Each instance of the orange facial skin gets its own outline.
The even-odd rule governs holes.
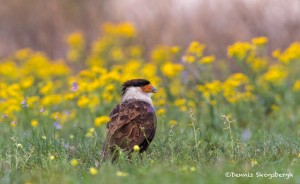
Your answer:
[[[142,87],[141,87],[143,92],[148,93],[153,92],[151,93],[156,93],[156,88],[154,87],[150,84],[146,85]]]

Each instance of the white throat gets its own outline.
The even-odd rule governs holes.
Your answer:
[[[143,92],[141,88],[139,87],[128,87],[126,91],[122,98],[122,104],[125,100],[132,99],[141,100],[146,102],[150,104],[152,106],[153,106],[152,99],[151,100],[152,93],[147,93]]]

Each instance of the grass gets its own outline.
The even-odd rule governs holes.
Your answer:
[[[158,126],[156,136],[148,151],[141,160],[135,153],[131,162],[122,157],[116,164],[107,162],[100,166],[96,175],[89,174],[89,168],[96,167],[99,160],[99,154],[102,146],[104,127],[97,129],[91,139],[86,137],[87,128],[79,125],[70,127],[64,131],[49,127],[52,122],[46,119],[39,122],[39,126],[33,127],[25,124],[24,128],[11,128],[1,129],[0,146],[1,160],[0,183],[58,183],[105,183],[226,183],[299,183],[300,180],[299,133],[289,128],[287,120],[285,128],[278,130],[276,126],[272,126],[267,122],[259,128],[255,126],[248,128],[239,128],[238,123],[233,117],[219,116],[217,121],[220,125],[220,129],[212,129],[205,117],[190,110],[182,116],[176,125],[169,125],[166,116],[158,117]],[[291,173],[293,177],[286,176],[282,178],[274,176],[270,180],[271,174],[264,177],[256,177],[257,171],[264,174],[281,173]],[[76,166],[71,166],[70,161],[77,158],[80,163]],[[273,119],[272,125],[281,124],[280,118]],[[28,113],[31,109],[23,109],[24,119]],[[236,177],[225,177],[226,172],[230,173]],[[246,174],[250,177],[238,177],[239,174]]]

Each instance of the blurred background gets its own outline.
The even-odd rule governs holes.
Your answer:
[[[65,41],[68,34],[75,31],[82,31],[88,43],[95,39],[99,34],[100,30],[100,25],[106,22],[116,22],[128,21],[133,23],[136,27],[140,35],[139,40],[144,47],[149,50],[159,44],[187,46],[191,41],[195,40],[207,45],[206,50],[208,54],[212,53],[220,58],[226,57],[226,47],[231,44],[237,41],[249,41],[252,37],[265,36],[269,38],[269,44],[267,49],[270,51],[279,48],[286,48],[291,42],[300,40],[300,0],[229,0],[225,1],[219,0],[153,0],[149,1],[133,0],[52,0],[51,1],[31,0],[22,1],[18,0],[0,0],[0,58],[8,55],[21,48],[28,47],[38,50],[44,51],[53,59],[59,58],[65,55],[67,48]]]

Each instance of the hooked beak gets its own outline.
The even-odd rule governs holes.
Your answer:
[[[156,93],[157,91],[157,89],[153,86],[150,84],[142,87],[142,91],[146,93]]]
[[[154,87],[153,86],[151,92],[153,93],[157,93],[157,89]]]

